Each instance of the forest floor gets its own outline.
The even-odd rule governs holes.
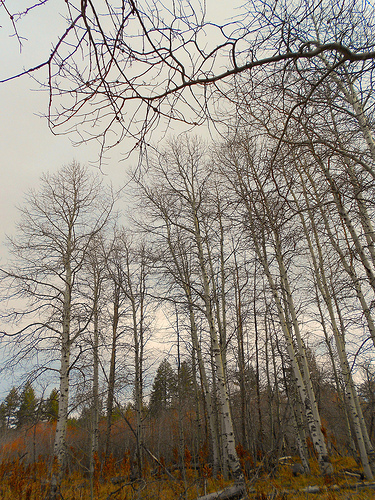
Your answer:
[[[318,472],[316,463],[311,463],[312,474],[293,477],[290,465],[279,466],[277,474],[271,475],[261,472],[260,466],[254,475],[246,480],[246,494],[233,500],[247,499],[260,500],[366,500],[375,498],[375,483],[369,483],[347,473],[346,471],[355,471],[357,467],[353,459],[341,458],[333,461],[335,471],[332,476],[322,477]],[[148,478],[131,482],[122,481],[114,485],[110,477],[102,477],[102,474],[96,474],[91,489],[89,480],[77,472],[72,472],[62,483],[60,500],[193,500],[210,493],[224,490],[234,483],[220,478],[199,478],[195,471],[187,469],[184,478],[179,471],[173,473],[174,478],[159,472],[157,477],[149,475]],[[0,500],[43,500],[46,496],[48,487],[46,466],[42,462],[26,466],[19,462],[13,461],[0,465]],[[216,498],[226,498],[224,495]]]

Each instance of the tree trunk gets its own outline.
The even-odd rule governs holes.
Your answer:
[[[119,310],[120,288],[114,283],[113,311],[112,328],[111,357],[110,362],[108,382],[108,390],[106,406],[106,423],[105,446],[105,458],[108,459],[110,451],[110,442],[114,396],[115,375],[116,363],[117,336],[117,332],[119,320]]]
[[[362,308],[364,315],[366,319],[370,335],[375,347],[375,324],[371,314],[371,312],[362,289],[361,282],[352,264],[348,262],[344,254],[344,253],[335,239],[326,213],[324,209],[324,205],[321,200],[314,181],[306,167],[304,170],[313,189],[324,225],[331,244],[338,254],[344,269],[347,273],[351,280],[352,284]]]
[[[257,239],[255,245],[260,260],[263,266],[271,288],[277,308],[282,329],[286,339],[288,352],[299,393],[304,406],[312,440],[317,454],[321,472],[329,475],[332,471],[332,466],[329,460],[327,451],[323,435],[321,431],[321,425],[319,413],[316,405],[315,396],[312,387],[310,376],[302,343],[301,338],[297,339],[299,350],[299,355],[303,364],[304,377],[302,375],[293,341],[281,303],[277,289],[273,279],[266,259],[262,254],[266,255],[265,241],[262,242],[263,252],[260,251]],[[281,276],[284,286],[288,287],[285,272],[281,264]],[[296,317],[292,318],[295,328],[296,337],[300,332],[296,323]],[[287,292],[289,304],[293,312],[293,306],[291,302],[290,290],[288,288]],[[305,385],[306,380],[307,386]]]
[[[142,361],[143,328],[144,314],[143,305],[144,295],[145,279],[143,266],[144,262],[140,261],[140,270],[138,288],[139,292],[136,296],[133,290],[132,275],[130,267],[129,249],[126,249],[127,283],[126,294],[131,303],[132,317],[133,340],[134,346],[134,367],[135,373],[134,388],[136,423],[136,450],[138,477],[141,478],[143,475],[143,435],[142,416],[143,400],[141,363]]]
[[[189,309],[190,329],[193,347],[197,356],[199,370],[205,403],[207,410],[213,450],[213,465],[214,475],[217,473],[219,461],[219,455],[217,427],[215,421],[213,404],[211,394],[202,353],[200,344],[198,338],[197,330],[194,313],[193,304],[192,304],[190,291],[186,290],[187,294],[188,304]]]
[[[208,380],[200,343],[198,337],[197,325],[195,320],[194,305],[190,280],[190,275],[189,271],[180,260],[174,248],[168,219],[166,219],[168,247],[171,255],[186,297],[189,314],[190,330],[193,348],[197,356],[199,370],[201,382],[203,389],[204,402],[207,410],[212,443],[213,457],[213,467],[214,477],[217,474],[220,456],[219,449],[219,441],[216,422],[215,423],[214,405],[212,400],[211,391]]]
[[[238,356],[239,383],[240,387],[241,413],[241,429],[242,445],[245,449],[249,449],[248,422],[247,394],[246,387],[244,340],[242,304],[242,297],[240,284],[239,271],[236,256],[234,252],[234,261],[235,267],[234,284],[236,315],[236,330],[237,334]]]
[[[89,456],[89,466],[90,492],[91,500],[94,498],[94,484],[95,462],[95,456],[98,452],[99,432],[99,315],[98,306],[99,284],[96,282],[94,294],[95,294],[93,310],[93,377],[91,423],[90,445]]]
[[[303,225],[306,239],[307,240],[314,267],[316,283],[326,305],[330,317],[331,325],[335,340],[340,363],[341,370],[344,380],[347,400],[348,400],[361,458],[362,465],[365,473],[368,480],[372,480],[373,476],[370,465],[363,436],[361,421],[363,422],[363,414],[361,419],[356,403],[356,390],[352,379],[350,367],[347,358],[343,336],[340,333],[337,325],[332,302],[325,274],[323,253],[321,247],[315,223],[312,216],[311,211],[308,211],[310,218],[310,222],[313,232],[317,253],[316,257],[312,242],[301,210],[299,210],[300,217]]]
[[[221,352],[221,348],[214,323],[214,318],[211,304],[211,300],[209,282],[205,264],[203,248],[198,219],[195,209],[194,202],[192,205],[194,219],[195,237],[198,253],[199,262],[203,281],[203,297],[205,305],[205,314],[208,322],[210,334],[212,350],[215,362],[215,368],[219,393],[220,411],[220,416],[223,422],[223,429],[224,445],[226,450],[228,465],[234,477],[240,477],[242,473],[240,464],[235,446],[235,442],[233,426],[230,409],[228,392],[226,384],[223,359]]]
[[[58,415],[55,434],[54,445],[54,459],[57,463],[57,470],[54,470],[52,475],[50,497],[52,499],[57,498],[64,472],[66,456],[66,439],[69,403],[69,381],[70,359],[70,347],[71,349],[70,334],[71,300],[72,286],[72,275],[70,259],[70,248],[71,236],[69,235],[67,255],[65,265],[65,288],[63,302],[62,330],[61,339],[60,377],[59,398]]]

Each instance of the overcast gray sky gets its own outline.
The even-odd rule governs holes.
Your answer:
[[[41,174],[48,171],[53,172],[63,165],[69,163],[74,159],[82,164],[91,164],[97,160],[98,152],[94,145],[73,147],[68,136],[54,136],[48,127],[46,119],[42,115],[47,112],[48,93],[38,90],[38,84],[31,77],[23,77],[0,85],[0,172],[1,176],[0,193],[0,265],[6,260],[5,234],[13,234],[18,216],[17,205],[22,205],[25,192],[30,188],[38,188]],[[18,24],[19,34],[25,38],[21,53],[17,39],[13,35],[12,25],[4,10],[0,8],[0,81],[46,60],[58,35],[62,33],[66,25],[58,10],[65,7],[63,0],[49,0],[46,4],[31,11]],[[132,162],[128,160],[120,161],[127,145],[121,144],[117,150],[112,150],[103,171],[116,187],[120,187],[126,180],[126,173]],[[208,0],[208,7],[211,15],[223,19],[233,14],[234,4],[242,4],[242,0],[236,0],[229,6],[227,0]],[[0,400],[15,381],[7,380],[7,384],[0,383]],[[30,5],[31,1],[17,0],[17,10],[22,11],[24,7]],[[37,77],[42,80],[45,75],[41,74]],[[203,134],[204,130],[199,130],[199,135]]]
[[[47,111],[48,93],[38,90],[38,84],[31,78],[26,76],[0,85],[0,100],[1,104],[0,121],[0,162],[1,176],[0,195],[0,263],[4,260],[5,251],[3,243],[5,233],[11,233],[18,217],[15,206],[22,204],[25,191],[31,187],[38,187],[40,175],[47,171],[53,171],[75,159],[82,164],[91,164],[97,160],[98,153],[93,144],[73,147],[68,136],[54,136],[48,128],[46,119],[42,115]],[[7,17],[4,9],[0,9],[0,80],[45,61],[50,53],[53,44],[66,27],[66,23],[59,13],[64,7],[64,0],[49,0],[46,4],[30,11],[17,25],[20,35],[25,37],[21,53],[17,38],[13,36],[12,24]],[[126,149],[125,143],[110,153],[105,171],[108,175],[108,179],[118,186],[125,181],[130,162],[126,160],[118,163]],[[208,18],[213,17],[217,20],[223,20],[234,14],[234,5],[241,5],[243,0],[233,0],[229,6],[227,0],[207,0]],[[17,10],[21,11],[34,2],[30,0],[17,0]],[[38,78],[42,80],[45,75],[38,73]],[[199,130],[200,135],[204,132]]]
[[[0,255],[0,263],[4,260],[5,251],[3,243],[5,233],[12,233],[18,214],[15,206],[23,203],[24,193],[31,187],[38,187],[40,177],[43,172],[56,170],[63,165],[69,163],[74,159],[82,164],[88,164],[96,161],[98,152],[93,144],[74,147],[68,136],[54,136],[48,127],[46,119],[42,116],[47,110],[48,96],[46,92],[38,90],[38,84],[29,77],[23,77],[0,85],[0,171],[1,175],[0,194],[0,240],[1,244]],[[64,3],[60,0],[49,0],[47,4],[32,11],[18,24],[19,33],[26,38],[21,53],[17,39],[12,35],[12,26],[3,9],[0,9],[0,80],[46,60],[58,33],[63,32],[65,24],[58,12],[59,7]],[[109,180],[118,185],[125,181],[126,162],[120,162],[122,146],[112,152],[108,160],[108,165],[104,168]],[[21,10],[25,1],[19,1],[16,6]]]
[[[37,90],[39,85],[29,77],[24,77],[0,85],[0,179],[0,264],[4,264],[7,258],[5,235],[13,232],[19,215],[16,206],[23,204],[25,192],[30,188],[38,188],[41,174],[48,171],[53,172],[63,165],[69,163],[74,159],[82,164],[88,164],[97,160],[97,150],[92,146],[73,147],[68,136],[54,136],[48,128],[47,121],[42,115],[47,112],[48,94]],[[63,0],[49,0],[47,4],[30,13],[19,23],[18,28],[21,35],[27,37],[20,54],[18,40],[12,36],[11,22],[6,17],[4,9],[0,8],[0,80],[22,71],[47,59],[57,35],[63,31],[65,24],[58,14],[58,7],[63,5]],[[119,162],[121,148],[112,153],[104,172],[117,188],[126,180],[126,168],[129,163]],[[11,386],[19,382],[18,378],[19,374],[15,368],[13,379],[10,375],[6,380],[0,380],[0,400],[4,397]],[[25,2],[22,0],[16,3],[20,11]]]

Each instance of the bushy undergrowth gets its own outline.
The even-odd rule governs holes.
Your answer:
[[[178,469],[167,473],[162,466],[152,469],[148,462],[145,466],[143,479],[132,479],[130,453],[125,453],[122,460],[116,462],[112,455],[107,458],[96,456],[91,488],[89,476],[77,470],[67,471],[61,487],[61,499],[66,500],[125,500],[137,499],[160,500],[191,500],[210,492],[221,490],[231,484],[220,475],[216,478],[211,477],[209,464],[203,464],[200,471],[193,470],[189,465],[182,471]],[[308,498],[319,500],[362,500],[375,497],[375,490],[359,487],[365,484],[355,478],[347,476],[344,471],[356,468],[355,460],[349,458],[335,458],[334,463],[335,472],[332,476],[324,477],[316,474],[293,477],[290,465],[280,465],[276,473],[271,475],[262,470],[261,464],[257,464],[253,474],[248,474],[246,485],[248,498],[259,500],[300,500]],[[43,500],[48,491],[51,468],[44,458],[40,457],[33,463],[26,464],[22,459],[3,460],[0,464],[0,500]],[[312,486],[320,486],[319,493],[310,492],[305,489]],[[316,463],[312,461],[312,471],[316,470]]]

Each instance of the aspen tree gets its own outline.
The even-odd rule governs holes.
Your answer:
[[[78,344],[87,326],[87,321],[81,321],[79,308],[80,300],[79,287],[86,256],[92,241],[108,222],[114,202],[112,194],[106,191],[100,181],[77,163],[73,163],[60,169],[54,174],[45,174],[41,180],[41,187],[39,191],[30,191],[27,197],[27,204],[21,210],[21,221],[18,226],[18,234],[11,242],[11,250],[15,260],[13,266],[2,270],[3,279],[11,283],[16,297],[27,298],[26,309],[20,312],[23,320],[27,322],[27,316],[32,316],[30,323],[20,329],[17,335],[20,347],[26,344],[38,351],[37,344],[42,342],[59,354],[59,402],[53,453],[59,469],[53,473],[50,496],[55,499],[64,473],[64,467],[66,452],[66,438],[69,403],[71,356],[74,346]]]
[[[335,358],[331,343],[327,329],[326,320],[323,313],[321,301],[322,301],[321,297],[318,290],[317,284],[314,281],[315,295],[315,301],[319,311],[320,321],[323,331],[327,348],[331,362],[337,395],[341,404],[340,405],[344,413],[345,419],[347,437],[348,447],[353,457],[356,453],[356,446],[353,438],[348,410],[346,402],[345,393],[342,391],[340,383],[338,370],[336,366]]]
[[[266,184],[260,181],[251,152],[251,148],[246,141],[246,136],[242,136],[240,140],[244,146],[242,151],[237,152],[237,146],[241,147],[237,140],[226,147],[231,149],[220,158],[226,169],[233,169],[230,173],[223,172],[229,179],[243,205],[246,216],[245,229],[251,240],[258,259],[262,266],[272,292],[287,345],[288,352],[299,393],[305,410],[312,440],[318,456],[319,463],[322,473],[328,474],[332,473],[332,466],[330,462],[324,437],[321,428],[321,422],[313,389],[292,295],[283,256],[281,239],[275,220],[276,215],[275,210],[271,213],[270,202],[267,198]],[[271,244],[278,267],[278,274],[281,285],[281,291],[287,308],[284,309],[277,284],[270,266],[271,258],[269,254]],[[294,333],[298,349],[296,350],[292,333]],[[291,321],[287,320],[290,314]]]
[[[250,447],[250,439],[249,422],[248,397],[245,379],[246,366],[245,353],[244,327],[243,308],[243,286],[240,281],[239,263],[237,258],[236,251],[234,251],[234,262],[233,279],[234,293],[235,291],[236,327],[238,351],[237,355],[238,359],[239,381],[240,388],[241,408],[241,441],[244,447],[246,448]]]
[[[328,183],[340,217],[347,228],[354,244],[357,253],[363,266],[370,285],[375,292],[375,267],[370,261],[360,240],[360,238],[348,212],[343,203],[342,196],[330,171],[330,165],[325,165],[322,159],[313,150],[314,157],[317,163],[320,167]]]
[[[143,199],[147,199],[150,205],[150,210],[162,219],[165,232],[163,238],[166,245],[166,255],[162,257],[161,267],[166,267],[164,272],[171,276],[172,281],[183,291],[188,312],[192,345],[197,358],[205,405],[207,410],[212,443],[213,456],[214,474],[217,474],[219,462],[218,435],[214,412],[215,410],[201,344],[199,340],[197,322],[197,312],[201,307],[196,300],[194,291],[197,286],[193,281],[194,270],[190,261],[190,257],[191,249],[184,236],[184,228],[174,212],[174,205],[167,193],[159,192],[147,186],[146,180],[141,187],[143,194]],[[170,257],[173,260],[169,262]]]
[[[105,233],[99,233],[92,239],[85,258],[86,276],[86,290],[81,290],[89,305],[90,313],[89,311],[92,327],[92,336],[87,340],[92,347],[92,394],[90,400],[90,417],[89,430],[90,434],[88,455],[89,463],[90,497],[94,499],[94,482],[95,456],[99,450],[99,419],[100,415],[99,386],[99,350],[100,324],[102,319],[104,300],[104,294],[105,282],[107,277],[104,250]]]
[[[105,456],[107,460],[110,453],[110,443],[113,411],[114,407],[115,387],[115,380],[117,348],[119,332],[118,334],[119,319],[121,314],[120,309],[120,287],[114,282],[113,291],[113,296],[112,300],[113,306],[113,310],[111,320],[111,334],[112,332],[110,350],[111,353],[110,358],[110,363],[108,377],[108,389],[106,403],[106,421],[105,444]]]
[[[109,284],[112,291],[110,300],[112,303],[110,315],[111,321],[110,358],[107,380],[106,417],[105,448],[105,457],[108,458],[110,453],[111,429],[115,398],[115,389],[117,365],[117,351],[120,337],[122,332],[121,321],[127,312],[128,306],[123,290],[123,283],[124,279],[123,270],[123,258],[120,234],[121,233],[119,229],[115,227],[112,237],[108,245],[105,246],[104,251]]]
[[[201,153],[197,151],[195,144],[187,144],[186,152],[187,156],[185,160],[182,156],[183,152],[177,147],[173,151],[179,174],[180,174],[185,191],[186,200],[189,208],[192,225],[192,230],[197,252],[203,288],[202,292],[205,309],[205,314],[207,319],[215,365],[215,371],[217,378],[219,397],[220,411],[219,415],[223,423],[223,442],[226,454],[226,460],[230,469],[235,476],[240,475],[240,466],[235,446],[234,433],[229,404],[229,397],[225,377],[225,369],[220,342],[214,318],[214,311],[212,307],[211,296],[211,292],[205,254],[203,244],[203,236],[201,230],[201,223],[199,215],[199,208],[202,201],[201,196],[201,187],[195,185],[198,179],[191,177],[196,167],[196,162],[199,161]],[[182,164],[183,161],[188,164]]]
[[[176,217],[176,226],[182,229],[184,234],[189,236],[189,242],[196,259],[196,272],[200,282],[200,293],[210,341],[218,390],[219,412],[219,419],[223,422],[222,433],[224,452],[228,457],[225,461],[233,475],[238,477],[241,473],[240,465],[235,447],[234,432],[229,403],[229,398],[225,376],[225,367],[222,351],[226,348],[220,344],[220,333],[218,329],[214,297],[210,273],[210,259],[206,249],[206,240],[208,236],[205,232],[204,213],[205,205],[204,193],[208,193],[207,189],[209,174],[205,162],[203,146],[196,140],[190,140],[186,138],[171,143],[169,147],[156,158],[154,164],[149,165],[149,171],[158,177],[155,190],[165,193],[165,199],[174,208]]]
[[[314,268],[314,273],[317,285],[326,305],[329,314],[331,326],[333,332],[340,361],[340,365],[345,384],[346,392],[356,435],[362,463],[367,479],[372,480],[373,476],[362,431],[360,419],[356,403],[356,390],[353,382],[345,348],[345,343],[337,325],[326,277],[323,254],[313,217],[311,210],[308,210],[312,232],[314,240],[314,246],[300,206],[296,196],[293,190],[291,190],[302,224],[312,260]],[[308,208],[309,203],[304,189],[305,201]],[[373,453],[372,446],[369,451]]]
[[[340,245],[333,229],[331,226],[328,216],[324,208],[324,203],[321,195],[318,190],[315,182],[307,167],[304,165],[304,172],[308,178],[309,184],[313,191],[314,197],[326,231],[332,246],[338,254],[340,261],[344,269],[350,278],[351,282],[362,308],[367,324],[371,338],[375,346],[375,325],[370,308],[367,302],[361,281],[357,271],[353,264],[350,254],[347,256]]]
[[[114,246],[108,256],[110,275],[116,289],[114,316],[112,346],[110,373],[110,380],[113,385],[114,373],[114,362],[118,322],[120,313],[123,317],[126,313],[129,324],[128,330],[130,334],[132,349],[134,353],[134,403],[136,418],[136,424],[135,433],[138,476],[142,478],[144,465],[143,450],[144,443],[143,418],[144,395],[143,397],[144,384],[143,380],[144,372],[145,347],[148,337],[146,333],[149,327],[150,315],[147,310],[150,304],[147,295],[147,288],[149,273],[149,265],[146,245],[142,242],[137,243],[132,240],[124,229],[117,229]],[[126,311],[119,311],[120,301],[120,294],[126,302]],[[107,412],[110,410],[111,401],[109,401]],[[113,389],[111,385],[111,398]]]

